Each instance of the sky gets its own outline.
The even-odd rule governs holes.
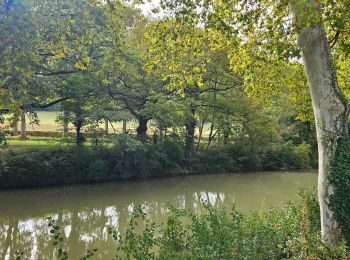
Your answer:
[[[159,4],[160,0],[148,0],[150,1],[145,1],[146,3],[138,5],[138,6],[142,11],[142,12],[145,16],[149,16],[150,15],[154,16],[154,14],[152,14],[151,10],[159,6]]]

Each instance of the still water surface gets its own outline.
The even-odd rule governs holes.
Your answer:
[[[263,207],[274,206],[280,206],[288,200],[295,200],[298,196],[299,189],[303,187],[314,187],[317,182],[317,174],[313,172],[300,172],[296,173],[280,172],[272,173],[250,173],[227,175],[207,175],[148,180],[126,181],[111,183],[75,185],[70,186],[6,191],[0,191],[0,259],[13,259],[15,250],[22,250],[26,252],[29,259],[53,259],[53,251],[50,241],[46,217],[54,216],[64,231],[71,259],[78,259],[88,249],[99,248],[97,259],[110,259],[116,254],[115,243],[108,234],[107,227],[113,226],[116,230],[123,230],[131,213],[136,205],[142,205],[154,222],[160,223],[164,221],[167,213],[167,202],[181,208],[189,208],[199,212],[201,200],[207,200],[214,206],[231,208],[232,203],[245,212]]]

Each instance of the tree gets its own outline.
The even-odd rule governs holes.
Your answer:
[[[127,8],[124,12],[127,16],[126,23],[122,26],[125,26],[124,37],[125,43],[119,46],[115,45],[111,45],[107,55],[104,57],[101,68],[96,74],[100,80],[99,84],[99,88],[104,91],[114,100],[132,115],[139,122],[136,130],[138,138],[145,142],[147,136],[148,124],[151,118],[145,111],[147,104],[157,102],[157,95],[166,91],[164,87],[165,85],[159,76],[154,73],[148,73],[144,70],[145,60],[145,53],[147,50],[143,34],[148,21],[133,9]],[[110,34],[114,33],[112,26]],[[118,15],[115,9],[115,15]]]
[[[12,1],[5,1],[4,11],[0,13],[0,28],[2,39],[0,46],[0,61],[2,65],[0,69],[0,113],[10,113],[19,109],[30,110],[52,106],[68,99],[79,98],[75,96],[65,96],[60,88],[62,81],[71,74],[89,74],[99,66],[99,62],[104,53],[105,47],[111,44],[111,40],[108,36],[108,9],[105,4],[92,1],[84,1],[74,2],[65,0],[55,1],[45,1],[27,0],[21,1],[16,0]],[[113,38],[115,43],[120,38]]]
[[[185,124],[185,158],[190,160],[194,152],[195,136],[195,131],[198,125],[197,121],[199,114],[211,115],[212,119],[222,113],[227,113],[227,107],[221,107],[217,105],[216,99],[231,93],[241,87],[242,80],[240,76],[229,69],[230,65],[226,46],[213,46],[209,40],[215,38],[220,38],[220,35],[202,29],[193,24],[179,21],[171,18],[167,18],[161,21],[150,23],[146,36],[149,42],[148,61],[146,68],[149,71],[156,71],[162,75],[168,89],[172,90],[184,100],[181,102],[186,104],[187,110]],[[212,124],[209,139],[209,145],[214,137],[213,132],[214,120],[210,120]],[[200,125],[200,131],[199,144],[202,137],[202,126]]]
[[[291,57],[298,57],[301,51],[304,66],[311,95],[316,127],[319,152],[319,184],[318,188],[321,213],[321,228],[324,239],[330,242],[337,242],[339,238],[339,227],[336,220],[340,219],[335,213],[337,207],[342,205],[330,205],[330,199],[339,191],[329,180],[331,173],[331,162],[338,160],[339,140],[344,139],[348,140],[348,106],[346,100],[339,90],[336,72],[330,47],[339,42],[343,48],[347,49],[348,43],[345,29],[349,27],[349,17],[343,13],[349,7],[347,1],[324,1],[323,6],[320,1],[312,0],[271,1],[263,0],[255,2],[244,0],[220,1],[204,1],[198,0],[182,2],[163,0],[162,5],[166,11],[174,20],[189,23],[195,26],[199,23],[209,31],[220,32],[226,40],[218,43],[211,39],[212,44],[220,45],[225,44],[231,48],[230,57],[234,57],[239,49],[252,49],[263,57],[273,57],[289,62]],[[339,204],[345,203],[345,199],[336,202]],[[178,37],[173,33],[175,41]]]
[[[310,16],[321,17],[321,6],[315,1],[311,1],[299,2],[291,1],[290,4],[297,25],[300,25],[300,31],[298,35],[298,45],[301,50],[310,90],[316,123],[316,128],[319,153],[319,184],[318,189],[321,214],[321,222],[322,234],[327,241],[336,242],[340,239],[340,231],[335,219],[334,213],[331,209],[329,203],[329,198],[334,192],[335,187],[329,183],[327,176],[330,172],[330,164],[336,153],[339,138],[348,138],[348,119],[349,111],[347,102],[340,92],[337,81],[337,76],[330,50],[330,48],[323,22],[320,18],[314,25],[306,25]]]

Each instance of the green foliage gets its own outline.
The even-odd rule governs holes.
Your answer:
[[[320,233],[319,206],[314,192],[304,191],[301,193],[302,201],[297,203],[288,203],[280,209],[262,209],[245,216],[234,208],[230,211],[215,209],[208,202],[203,203],[204,208],[200,214],[185,210],[181,210],[170,207],[170,215],[165,223],[157,226],[147,220],[147,216],[142,209],[137,208],[130,219],[130,224],[126,231],[121,234],[111,231],[118,244],[119,255],[137,259],[260,259],[284,259],[288,258],[297,259],[346,259],[350,257],[348,249],[344,244],[333,246],[322,242]],[[137,224],[145,228],[141,231],[136,231]]]
[[[8,147],[0,150],[0,187],[4,188],[55,185],[62,184],[84,182],[95,182],[122,179],[164,176],[171,174],[182,174],[189,172],[194,174],[213,173],[230,173],[246,171],[267,170],[282,170],[306,168],[311,168],[309,145],[303,144],[296,146],[290,142],[279,144],[270,144],[266,147],[258,147],[250,146],[242,142],[222,146],[218,145],[212,145],[206,150],[200,150],[190,161],[184,161],[184,144],[179,140],[170,138],[158,144],[143,143],[139,140],[127,135],[120,135],[114,139],[114,145],[93,147],[85,146],[42,146]]]
[[[7,145],[6,135],[7,133],[1,126],[0,129],[0,146],[5,145]],[[4,124],[5,120],[5,119],[1,113],[0,114],[0,125],[3,124]],[[1,102],[0,100],[0,104],[1,106]]]
[[[121,135],[117,137],[115,147],[111,151],[110,160],[115,162],[113,166],[112,174],[118,176],[122,178],[139,177],[144,177],[155,176],[160,173],[165,167],[165,163],[167,160],[166,155],[159,152],[159,150],[155,147],[144,143],[137,139],[133,138],[128,135]]]
[[[239,162],[245,160],[247,154],[240,150],[236,149],[235,150],[236,146],[232,145],[228,145],[223,148],[216,146],[211,147],[205,152],[199,152],[196,156],[192,163],[192,167],[194,168],[196,172],[201,172],[212,173],[225,172],[227,173],[239,171],[239,170],[244,168],[239,165]],[[239,154],[234,153],[237,151]]]
[[[50,217],[46,219],[48,220],[48,226],[50,229],[50,235],[52,240],[52,244],[55,250],[56,258],[54,259],[65,260],[69,259],[69,255],[67,250],[65,250],[65,245],[66,247],[64,232],[57,223],[57,221],[51,217]],[[99,250],[95,248],[96,249],[88,249],[83,257],[80,257],[79,260],[85,260],[90,258],[94,256],[94,254]]]
[[[297,155],[295,151],[295,147],[293,143],[289,140],[288,142],[278,145],[271,144],[271,148],[269,146],[263,157],[263,161],[262,165],[264,170],[288,169],[296,169],[300,168],[301,164],[300,163],[300,156],[302,156],[302,153],[301,155]]]
[[[50,229],[50,234],[52,238],[52,245],[57,249],[56,251],[57,255],[57,259],[62,260],[67,260],[68,258],[68,253],[67,251],[63,249],[64,243],[64,233],[56,223],[56,221],[51,217],[49,217],[48,220],[49,221],[48,225]]]
[[[328,176],[328,180],[330,184],[334,187],[334,194],[330,195],[329,201],[329,205],[332,210],[343,235],[346,240],[348,245],[350,245],[350,192],[349,194],[350,186],[350,141],[348,137],[344,137],[337,140],[337,147],[333,158],[330,165],[330,170]]]
[[[309,145],[305,143],[296,146],[290,141],[283,143],[269,143],[266,145],[260,147],[254,146],[239,141],[235,143],[222,146],[215,145],[209,148],[208,150],[199,152],[193,160],[192,165],[196,172],[204,172],[211,173],[224,172],[229,173],[243,171],[273,170],[309,169],[315,166],[311,158],[312,152]]]
[[[169,215],[164,223],[157,225],[150,220],[148,215],[142,207],[135,207],[129,219],[129,224],[125,230],[117,231],[112,228],[108,227],[108,232],[116,242],[116,249],[117,253],[115,259],[248,259],[349,259],[350,255],[349,249],[344,242],[337,245],[332,245],[322,241],[320,231],[320,221],[319,206],[315,190],[301,190],[300,195],[300,200],[296,202],[289,202],[280,208],[265,208],[251,212],[245,216],[233,206],[231,210],[214,208],[208,201],[202,201],[200,211],[196,213],[190,210],[179,209],[169,206]],[[50,235],[57,259],[68,259],[69,255],[63,231],[54,218],[48,217],[48,224]],[[78,259],[83,260],[93,257],[98,249],[88,249],[86,254]],[[25,257],[24,252],[17,251],[16,255],[19,260]]]
[[[15,260],[21,260],[24,259],[22,260],[26,259],[24,257],[24,252],[20,251],[21,250],[16,250],[15,255]]]
[[[181,163],[184,157],[184,151],[183,146],[181,142],[174,141],[167,139],[160,145],[162,152],[163,150],[169,160],[174,163],[179,164]]]
[[[0,188],[41,186],[82,182],[91,182],[112,180],[128,178],[140,178],[160,176],[165,175],[173,169],[180,171],[179,163],[181,162],[183,152],[181,146],[167,142],[163,144],[157,145],[144,144],[137,140],[125,135],[120,137],[114,147],[102,147],[96,148],[81,146],[83,147],[67,146],[36,147],[10,148],[0,150]]]
[[[128,228],[124,234],[120,234],[112,229],[109,229],[109,233],[112,234],[113,238],[118,241],[124,241],[121,243],[119,243],[117,250],[120,252],[125,252],[127,259],[155,259],[155,254],[152,250],[156,244],[154,239],[155,233],[155,229],[156,225],[154,223],[150,223],[149,219],[147,219],[145,214],[141,207],[136,207],[131,218],[130,219]],[[145,227],[140,235],[137,233],[136,228],[138,224],[138,220],[141,220]],[[133,242],[137,241],[137,243]]]
[[[307,169],[311,164],[311,153],[312,155],[311,145],[304,142],[303,143],[299,145],[294,148],[294,152],[298,158],[300,163],[300,167],[304,169]]]

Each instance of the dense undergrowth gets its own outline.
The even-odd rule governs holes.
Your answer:
[[[330,174],[328,174],[328,179],[330,183],[334,188],[334,193],[330,195],[330,207],[334,213],[335,218],[345,237],[350,246],[350,195],[349,191],[350,189],[350,141],[348,137],[344,138],[339,138],[337,141],[337,147],[334,158],[331,161],[330,166]]]
[[[172,208],[166,223],[157,226],[149,221],[141,208],[135,211],[130,221],[128,229],[122,234],[111,232],[118,244],[120,258],[151,259],[349,259],[349,252],[344,242],[335,246],[323,242],[320,235],[319,205],[314,193],[303,191],[301,203],[287,203],[283,208],[264,209],[255,211],[248,215],[244,215],[238,211],[234,207],[230,210],[223,209],[221,210],[215,209],[204,201],[204,211],[200,214],[189,211]],[[141,233],[135,231],[138,222],[143,222],[145,227]]]
[[[215,209],[208,202],[203,202],[203,207],[199,214],[188,210],[179,210],[170,206],[170,214],[164,224],[154,224],[142,208],[136,208],[129,219],[129,225],[125,231],[120,232],[110,229],[110,234],[116,242],[116,259],[261,259],[350,259],[350,253],[345,242],[335,245],[331,245],[322,241],[320,234],[320,215],[318,202],[314,191],[301,191],[301,201],[287,204],[281,208],[264,209],[251,212],[250,214],[244,215],[234,208],[230,209]],[[69,250],[67,250],[61,228],[56,224],[54,219],[49,218],[49,226],[53,246],[57,255],[58,259],[69,259]],[[98,248],[88,250],[82,260],[99,255]],[[25,252],[21,252],[21,257],[25,256]]]
[[[0,149],[0,188],[42,186],[83,182],[94,182],[121,179],[159,177],[171,175],[209,173],[231,173],[241,171],[276,170],[283,170],[312,168],[315,163],[311,155],[310,147],[306,144],[295,146],[290,142],[278,145],[273,145],[263,152],[249,148],[239,143],[219,146],[213,146],[208,149],[200,149],[189,159],[184,158],[183,144],[179,141],[169,140],[157,144],[151,143],[144,143],[128,136],[119,136],[114,146],[101,144],[97,146],[74,146],[61,145],[54,146],[4,147]]]

